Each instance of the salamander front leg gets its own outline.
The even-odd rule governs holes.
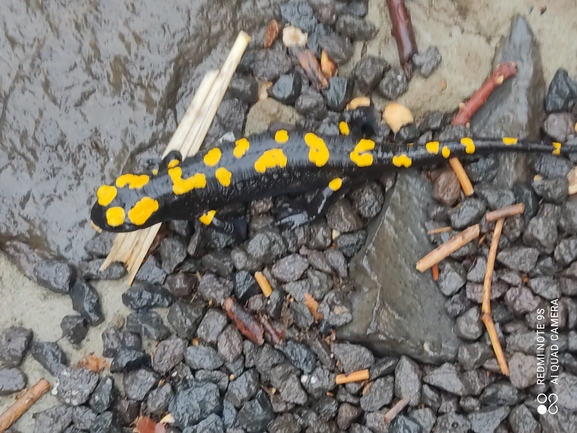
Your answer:
[[[318,191],[306,208],[293,214],[283,218],[276,224],[283,230],[289,230],[314,221],[320,216],[326,213],[327,209],[343,195],[347,192],[350,187],[350,180],[347,178],[336,178],[329,182],[328,186]]]
[[[211,210],[200,216],[199,219],[204,225],[209,226],[226,233],[234,235],[237,239],[242,240],[246,239],[248,226],[246,219],[240,218],[221,219],[215,216],[217,211]]]

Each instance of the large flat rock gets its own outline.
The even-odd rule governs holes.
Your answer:
[[[396,184],[389,192],[383,210],[378,218],[369,229],[367,243],[351,263],[351,276],[359,288],[353,299],[353,321],[338,331],[338,339],[365,344],[380,354],[407,355],[422,362],[438,363],[453,360],[461,343],[453,331],[453,321],[447,314],[444,306],[445,300],[429,272],[421,273],[415,269],[416,262],[433,249],[423,224],[427,217],[426,212],[427,204],[432,201],[432,187],[418,172],[409,171],[399,174]]]

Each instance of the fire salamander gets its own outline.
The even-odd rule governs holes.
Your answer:
[[[318,189],[318,193],[306,207],[295,212],[280,221],[281,226],[291,228],[310,222],[325,212],[327,208],[354,185],[371,178],[380,177],[385,171],[427,165],[453,157],[504,151],[548,152],[558,155],[568,153],[559,142],[528,142],[506,137],[501,139],[481,139],[463,138],[458,141],[439,142],[432,141],[422,145],[378,145],[372,140],[351,132],[347,123],[343,121],[338,125],[342,135],[321,137],[311,132],[279,130],[273,134],[265,133],[239,139],[235,143],[208,150],[182,161],[177,151],[166,156],[156,174],[123,174],[111,185],[103,185],[97,189],[97,201],[91,212],[91,219],[95,225],[106,231],[127,232],[145,228],[161,222],[199,218],[201,222],[233,233],[236,227],[231,222],[219,218],[218,211],[226,205],[289,193],[300,193]]]

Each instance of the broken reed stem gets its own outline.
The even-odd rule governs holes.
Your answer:
[[[479,224],[476,224],[459,233],[418,261],[416,265],[416,269],[422,272],[430,268],[472,240],[478,237],[480,232]]]
[[[163,155],[164,158],[171,150],[179,150],[184,158],[191,156],[197,153],[215,116],[217,110],[235,71],[250,40],[250,36],[241,31],[220,71],[210,71],[204,77],[191,103],[171,139]],[[150,247],[160,228],[161,223],[149,228],[129,233],[123,233],[116,236],[112,249],[100,269],[105,270],[113,261],[121,261],[126,265],[129,273],[129,285],[132,283]]]
[[[256,272],[254,276],[264,296],[267,298],[272,294],[273,290],[270,284],[267,279],[262,272]]]
[[[491,222],[511,216],[517,215],[523,213],[525,209],[524,203],[520,203],[505,207],[486,213],[485,217],[487,222]]]
[[[340,374],[336,376],[335,382],[337,385],[368,380],[369,378],[369,369],[354,371],[347,375],[343,374]]]
[[[403,398],[394,405],[390,410],[386,412],[385,416],[385,420],[388,424],[389,423],[408,405],[409,401],[409,399],[405,398]]]
[[[506,62],[499,64],[491,75],[471,97],[467,102],[462,105],[452,122],[452,126],[467,125],[470,121],[472,117],[476,112],[486,101],[492,92],[508,78],[516,74],[517,70],[517,64],[514,62]]]
[[[29,389],[8,408],[5,412],[0,415],[0,433],[3,433],[27,411],[32,405],[50,389],[50,383],[44,379],[40,379],[33,387]]]
[[[503,227],[504,222],[504,218],[500,218],[496,224],[488,256],[483,287],[482,314],[481,318],[487,330],[498,362],[503,375],[509,376],[509,368],[503,352],[491,314],[490,296],[491,294],[491,285],[494,267],[499,241]]]
[[[471,196],[474,192],[472,184],[466,172],[459,159],[455,158],[450,158],[449,162],[459,181],[462,189],[466,196]]]
[[[571,195],[577,193],[577,167],[575,167],[567,173],[568,183],[568,194]]]

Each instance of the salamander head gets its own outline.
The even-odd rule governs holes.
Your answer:
[[[126,174],[117,178],[113,185],[101,185],[96,192],[97,200],[91,211],[91,219],[94,224],[105,231],[118,232],[127,232],[145,228],[162,221],[159,210],[161,206],[158,200],[148,195],[146,190],[155,190],[149,186],[150,176],[143,174],[138,175]]]

